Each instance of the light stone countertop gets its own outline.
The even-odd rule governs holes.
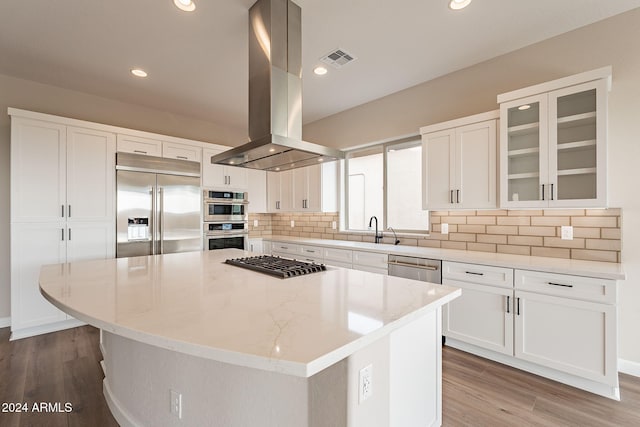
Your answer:
[[[376,252],[398,255],[437,259],[445,261],[451,261],[537,271],[562,274],[567,274],[605,279],[624,280],[626,276],[623,268],[623,264],[554,258],[458,250],[383,244],[377,244],[365,242],[304,238],[299,237],[274,235],[269,237],[262,237],[262,240],[321,246],[343,249]]]
[[[75,262],[41,267],[40,288],[45,298],[65,312],[98,328],[135,340],[167,349],[231,364],[303,377],[309,377],[341,360],[380,338],[438,308],[461,294],[460,289],[400,278],[329,266],[327,271],[294,278],[281,279],[226,264],[225,259],[253,255],[236,249]]]

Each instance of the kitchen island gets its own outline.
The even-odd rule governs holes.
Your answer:
[[[224,250],[89,261],[45,266],[40,273],[41,294],[63,311],[101,329],[105,373],[104,392],[111,411],[120,425],[243,426],[386,426],[439,425],[441,421],[441,306],[460,295],[460,289],[330,266],[326,271],[284,280],[223,263],[226,259],[247,256],[246,252],[230,249]]]

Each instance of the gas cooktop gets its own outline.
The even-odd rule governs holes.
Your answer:
[[[268,274],[281,278],[289,278],[327,270],[324,264],[318,264],[283,258],[265,255],[260,256],[248,257],[232,259],[226,259],[226,263],[232,265]]]

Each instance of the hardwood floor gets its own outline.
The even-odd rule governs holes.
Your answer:
[[[9,343],[10,328],[0,328],[0,405],[12,403],[28,403],[29,412],[0,412],[0,427],[34,426],[53,427],[117,426],[105,402],[102,390],[103,373],[99,363],[102,359],[99,347],[99,331],[92,327],[87,326],[10,342]],[[33,406],[42,402],[55,404],[50,408],[56,412],[32,412]],[[69,403],[73,406],[71,412],[65,412],[65,403]]]
[[[620,374],[622,401],[618,402],[592,394],[450,348],[446,346],[443,351],[443,427],[470,426],[545,426],[606,426],[625,427],[640,426],[640,378]],[[26,402],[31,407],[35,402],[60,403],[62,411],[66,402],[72,403],[72,412],[53,412],[0,413],[0,427],[35,426],[59,427],[68,426],[108,427],[117,425],[106,405],[102,391],[102,371],[100,365],[99,334],[97,329],[87,326],[55,333],[9,342],[9,328],[0,329],[0,404],[12,402]]]
[[[615,401],[460,351],[446,346],[443,350],[443,426],[532,426],[629,427],[640,426],[640,378],[623,374],[619,375],[621,387],[621,402]]]

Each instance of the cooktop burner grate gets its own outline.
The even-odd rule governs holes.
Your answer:
[[[272,275],[281,278],[289,278],[327,270],[324,264],[318,264],[283,258],[265,255],[249,257],[231,259],[224,261],[228,264],[260,272]]]

